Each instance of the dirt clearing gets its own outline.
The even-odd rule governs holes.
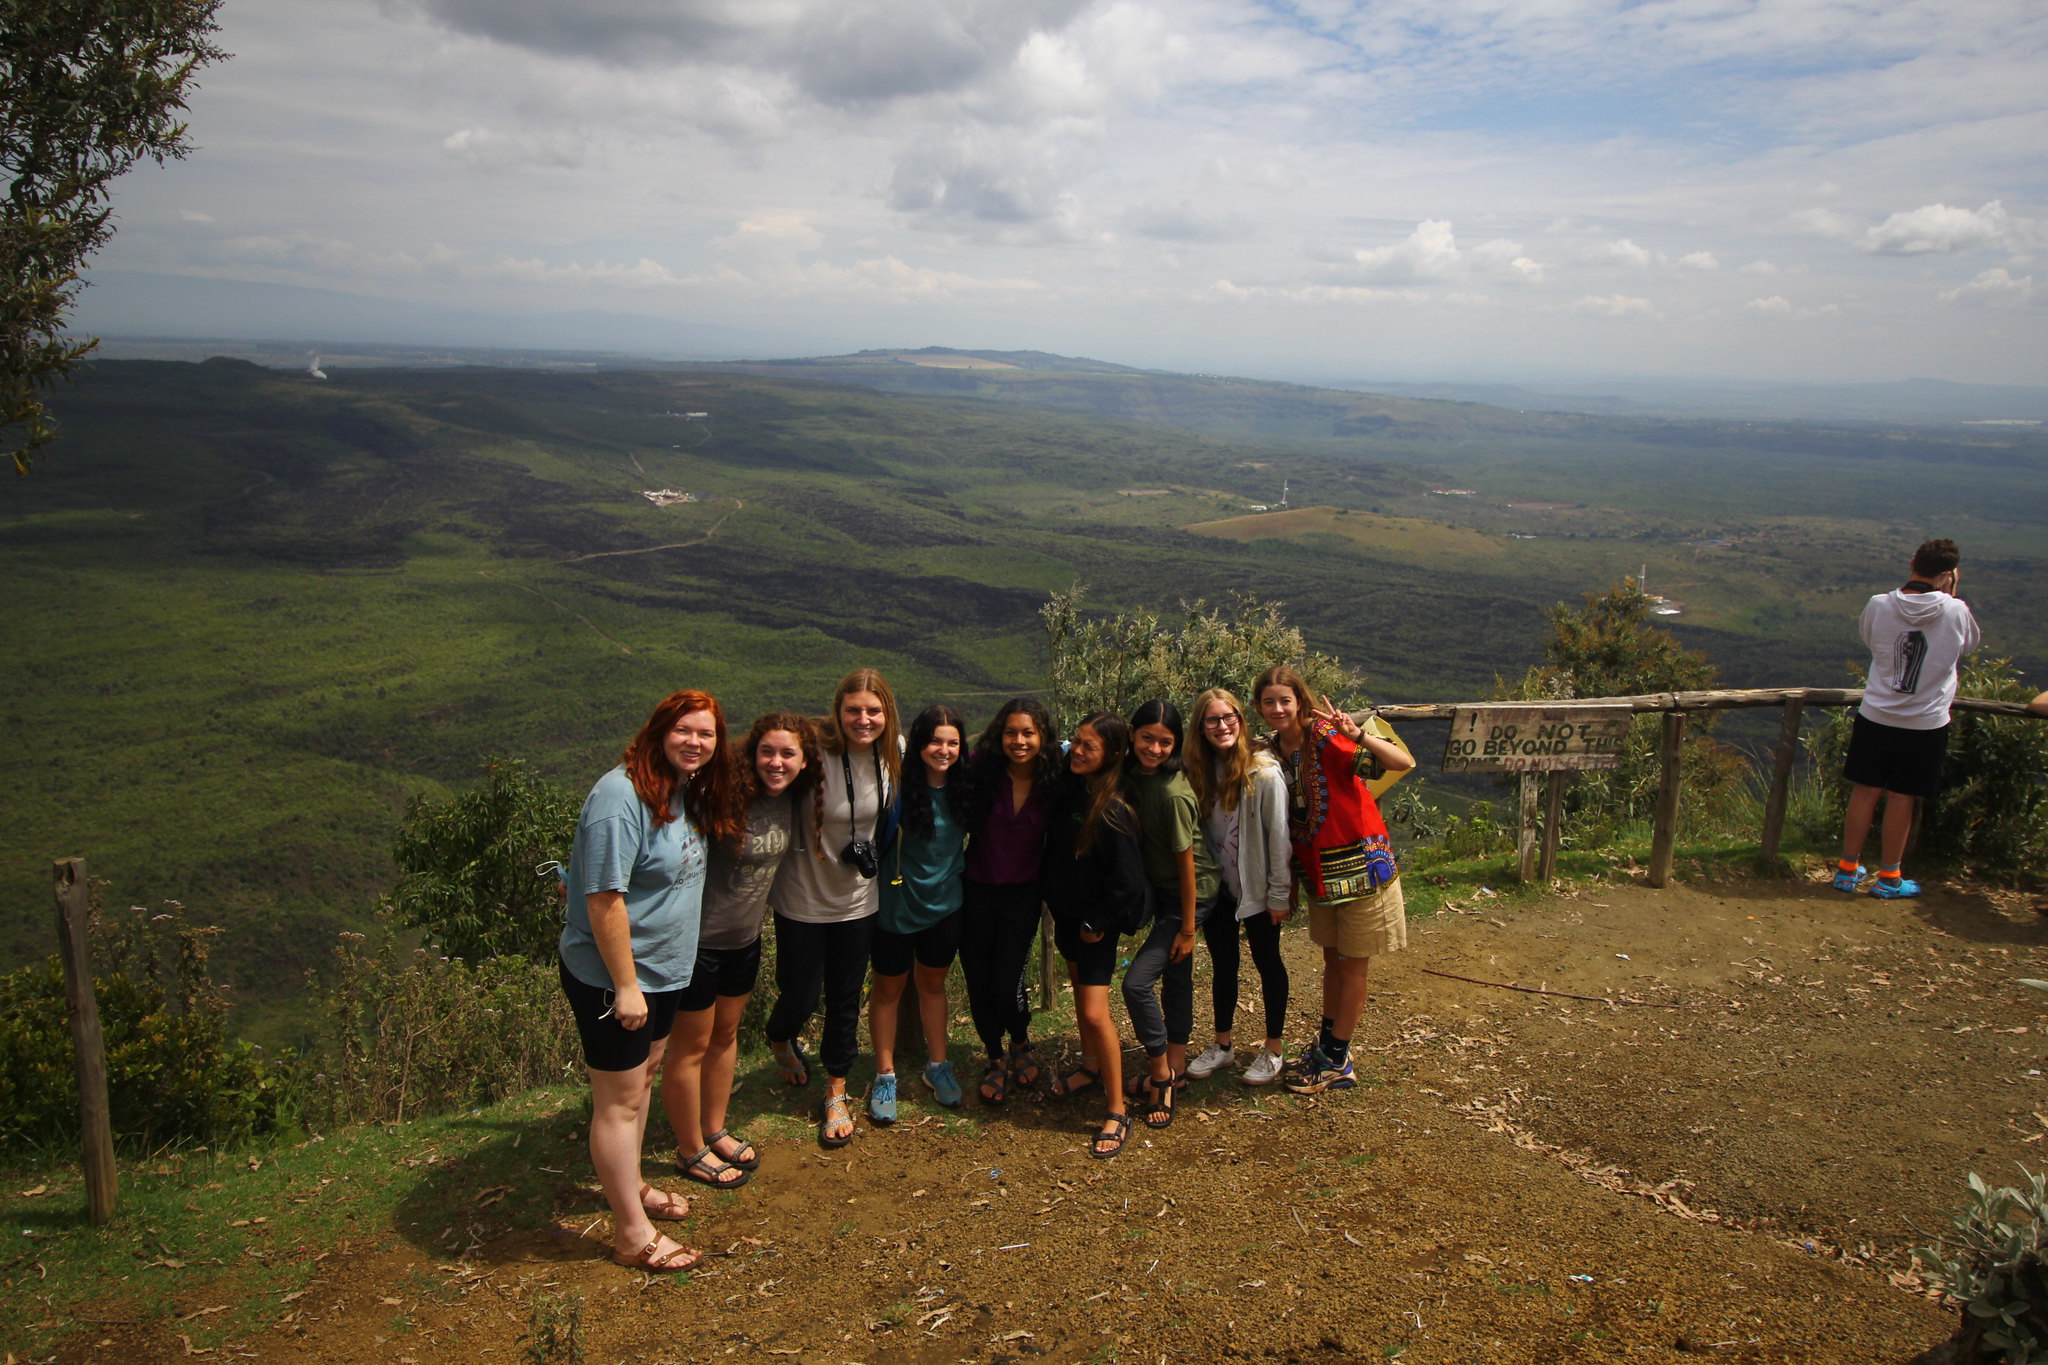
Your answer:
[[[1142,1134],[1109,1163],[1086,1158],[1096,1105],[1021,1097],[1001,1111],[945,1115],[909,1086],[902,1121],[829,1155],[811,1143],[805,1100],[757,1070],[744,1081],[738,1112],[766,1158],[756,1182],[736,1194],[704,1195],[685,1237],[719,1254],[692,1275],[660,1281],[608,1265],[606,1230],[574,1133],[560,1124],[531,1159],[564,1172],[552,1226],[404,1227],[329,1260],[269,1329],[222,1351],[222,1358],[437,1362],[518,1358],[538,1304],[580,1304],[586,1360],[997,1361],[1209,1360],[1507,1362],[1566,1360],[1902,1361],[1949,1334],[1954,1317],[1898,1284],[1909,1247],[1944,1225],[1971,1169],[2003,1184],[2041,1161],[2048,1113],[2047,998],[2016,981],[2048,975],[2048,933],[2019,896],[1942,888],[1913,903],[1845,897],[1818,883],[1776,881],[1650,889],[1599,883],[1512,907],[1483,894],[1415,927],[1411,952],[1377,963],[1358,1089],[1313,1100],[1248,1089],[1226,1074],[1192,1085],[1170,1130]],[[188,1359],[174,1322],[117,1325],[70,1338],[64,1360]],[[1289,933],[1299,1020],[1316,1001],[1308,943]],[[1608,999],[1601,1003],[1466,984],[1424,970]],[[457,1191],[479,1183],[467,1157],[422,1175]]]

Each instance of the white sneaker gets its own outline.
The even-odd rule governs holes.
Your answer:
[[[1233,1049],[1217,1044],[1212,1044],[1195,1058],[1188,1062],[1186,1070],[1190,1077],[1198,1079],[1206,1078],[1215,1072],[1231,1065],[1235,1059]]]
[[[1284,1062],[1281,1056],[1261,1047],[1257,1055],[1245,1072],[1243,1078],[1244,1084],[1257,1086],[1271,1084],[1280,1076],[1284,1067]]]

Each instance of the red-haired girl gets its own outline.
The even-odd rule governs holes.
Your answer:
[[[641,1180],[640,1158],[651,1091],[683,989],[689,985],[695,963],[708,840],[732,838],[741,823],[730,767],[724,762],[725,720],[714,697],[687,689],[664,699],[626,749],[621,764],[599,779],[583,805],[565,878],[569,896],[559,947],[561,981],[578,1029],[592,1090],[591,1159],[614,1216],[614,1259],[651,1272],[685,1271],[703,1258],[655,1230],[653,1220],[676,1221],[688,1215],[688,1201]]]

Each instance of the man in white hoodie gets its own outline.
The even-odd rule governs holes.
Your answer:
[[[1855,719],[1843,775],[1851,782],[1842,857],[1832,885],[1849,893],[1861,889],[1866,871],[1860,860],[1881,795],[1884,799],[1878,874],[1870,893],[1883,899],[1918,896],[1920,885],[1901,876],[1901,863],[1917,800],[1932,798],[1938,789],[1960,659],[1979,647],[1979,630],[1970,609],[1958,596],[1960,554],[1953,540],[1937,539],[1924,542],[1913,555],[1910,578],[1900,589],[1871,597],[1861,616],[1861,635],[1873,654],[1864,696]]]

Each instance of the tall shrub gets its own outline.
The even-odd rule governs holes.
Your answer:
[[[1544,643],[1545,660],[1515,683],[1496,686],[1503,700],[1558,701],[1705,689],[1713,684],[1717,672],[1702,652],[1687,649],[1672,634],[1647,620],[1652,602],[1632,577],[1625,577],[1602,594],[1586,594],[1583,610],[1560,603],[1548,612],[1549,634]],[[1660,784],[1660,716],[1647,713],[1634,717],[1618,768],[1577,774],[1567,790],[1567,815],[1593,835],[1648,817]],[[1738,796],[1746,769],[1739,756],[1710,737],[1717,717],[1709,713],[1692,715],[1681,761],[1681,778],[1687,799],[1682,806],[1693,822],[1712,822],[1721,807]]]
[[[95,992],[105,1047],[112,1128],[121,1146],[144,1150],[167,1143],[224,1141],[271,1132],[290,1123],[298,1098],[295,1058],[287,1051],[270,1058],[250,1043],[229,1039],[224,1022],[230,1003],[207,965],[215,928],[193,924],[176,901],[154,914],[137,905],[111,915],[101,909],[101,883],[93,884],[90,923]],[[0,1148],[75,1141],[79,1131],[78,1097],[62,967],[55,957],[0,977]]]
[[[1086,590],[1078,583],[1070,592],[1053,594],[1041,611],[1050,650],[1047,704],[1063,734],[1086,714],[1098,709],[1125,716],[1146,700],[1165,696],[1184,708],[1209,687],[1225,686],[1251,705],[1250,684],[1269,665],[1292,663],[1312,688],[1341,705],[1359,705],[1364,679],[1330,656],[1309,650],[1299,630],[1285,623],[1281,605],[1239,592],[1223,607],[1184,603],[1178,618],[1164,618],[1146,607],[1122,614],[1091,614],[1082,609]]]
[[[531,772],[518,760],[492,759],[481,787],[439,803],[417,796],[408,801],[395,839],[394,857],[402,873],[391,900],[402,920],[419,928],[448,955],[479,963],[497,955],[516,954],[538,962],[552,959],[562,922],[562,892],[556,878],[539,870],[547,861],[567,859],[580,806],[574,794]]]
[[[1922,814],[1921,847],[1955,857],[1981,869],[2008,875],[2039,870],[2048,859],[2048,721],[1959,711],[1954,711],[1941,792]],[[1849,786],[1840,777],[1855,708],[1841,708],[1825,725],[1809,733],[1808,748],[1815,773],[1828,783],[1829,801],[1818,813],[1810,833],[1822,838],[1839,836]],[[2024,703],[2037,691],[2021,677],[2008,658],[1965,661],[1959,674],[1958,695]]]

